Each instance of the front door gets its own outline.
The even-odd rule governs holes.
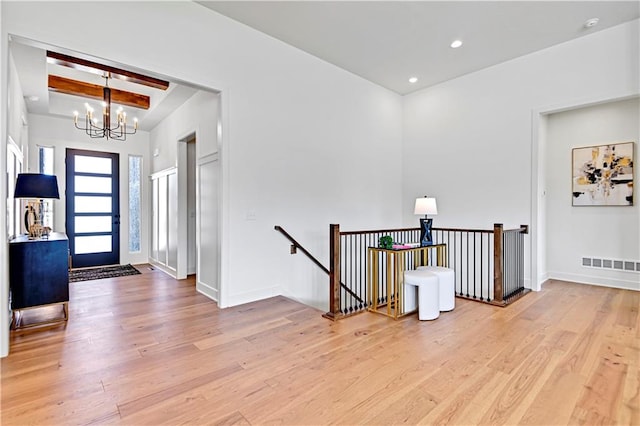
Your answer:
[[[120,226],[119,203],[119,155],[115,153],[68,149],[66,151],[66,230],[69,240],[72,267],[77,268],[94,266],[119,264],[119,230]]]

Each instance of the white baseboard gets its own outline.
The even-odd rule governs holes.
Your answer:
[[[321,311],[322,312],[328,312],[329,309],[328,294],[327,292],[327,300],[323,301],[313,300],[306,300],[296,296],[291,292],[284,288],[282,288],[281,295],[295,301],[308,306],[312,307]]]
[[[230,307],[252,302],[280,295],[282,294],[281,289],[279,286],[267,288],[248,292],[231,295],[227,299],[227,303],[223,306],[219,306],[222,308]]]
[[[209,285],[198,280],[196,283],[196,291],[213,300],[214,301],[218,302],[219,300],[219,290]]]
[[[548,279],[553,279],[578,283],[630,290],[640,291],[640,281],[625,280],[609,278],[578,274],[572,274],[552,271],[547,273]]]
[[[542,290],[543,285],[549,280],[549,274],[550,273],[546,272],[541,274],[538,276],[539,289]]]
[[[150,264],[154,267],[158,269],[176,279],[177,279],[177,272],[176,270],[156,261],[155,260],[150,258],[148,263]]]

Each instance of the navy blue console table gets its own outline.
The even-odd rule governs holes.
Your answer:
[[[68,237],[63,233],[51,233],[48,239],[29,239],[26,235],[17,237],[9,242],[11,305],[13,313],[13,328],[21,328],[21,318],[15,315],[23,310],[55,304],[62,304],[63,310],[63,318],[54,320],[53,322],[68,321],[69,286],[68,275]],[[41,323],[27,325],[31,326],[41,324]]]

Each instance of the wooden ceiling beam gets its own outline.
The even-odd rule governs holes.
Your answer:
[[[89,98],[101,101],[103,100],[103,92],[104,86],[84,82],[53,75],[48,75],[48,84],[49,90],[56,92],[61,93]],[[127,106],[144,109],[149,109],[150,103],[150,96],[120,90],[111,88],[111,102],[122,105]]]
[[[169,82],[164,80],[106,65],[50,51],[47,51],[47,62],[103,76],[105,72],[109,73],[110,77],[151,87],[158,89],[165,90],[169,87]]]

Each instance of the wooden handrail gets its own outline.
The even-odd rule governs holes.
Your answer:
[[[348,235],[369,234],[384,233],[399,232],[416,231],[420,231],[420,227],[413,227],[411,228],[406,228],[386,229],[374,230],[352,231],[344,231],[340,232],[340,235]],[[491,234],[495,231],[492,230],[478,229],[447,228],[433,227],[432,230],[433,231],[468,232],[483,233]],[[522,229],[516,229],[516,231],[521,231]]]
[[[329,270],[307,250],[299,243],[286,231],[280,226],[277,225],[273,228],[281,233],[298,249],[299,249],[308,257],[319,267],[326,273],[329,274]]]
[[[389,229],[373,230],[351,231],[342,231],[341,230],[340,235],[345,235],[366,234],[370,234],[386,232],[396,232],[411,231],[415,230],[419,231],[420,230],[419,226],[414,228],[403,228]]]
[[[306,249],[285,230],[281,226],[275,225],[274,229],[286,237],[296,249],[300,249],[309,259],[326,273],[333,279],[335,279],[339,285],[334,286],[337,288],[342,288],[359,302],[363,303],[363,300],[343,283],[339,281],[339,274],[337,277],[333,277],[334,274],[327,268]],[[337,312],[334,312],[332,307],[330,312],[325,315],[329,318],[336,319],[339,314],[339,306]],[[335,297],[337,300],[338,305],[339,303],[339,294],[337,296],[333,293],[340,290],[335,290],[331,292],[330,299],[330,306],[332,306],[333,300]]]
[[[528,225],[520,225],[520,228],[513,229],[507,230],[503,230],[504,233],[508,233],[507,232],[511,233],[515,232],[519,233],[528,234]]]

